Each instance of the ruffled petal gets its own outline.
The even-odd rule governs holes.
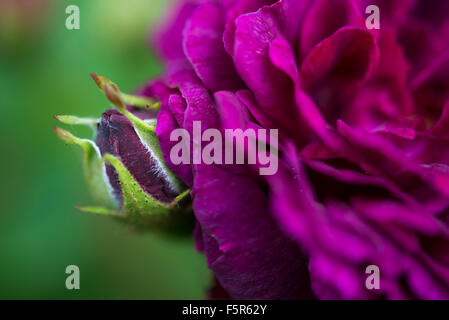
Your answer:
[[[352,0],[320,0],[313,3],[304,18],[303,26],[301,29],[300,41],[299,46],[301,54],[300,57],[304,58],[313,47],[320,42],[331,35],[343,26],[351,26],[364,27],[365,21],[358,12]]]
[[[222,287],[235,299],[277,299],[310,298],[311,294],[308,282],[306,262],[304,257],[298,247],[279,230],[270,215],[268,208],[267,198],[258,184],[252,177],[233,174],[225,169],[214,166],[196,166],[195,187],[193,191],[195,214],[208,240],[204,242],[205,251],[208,256],[209,265],[214,272]]]
[[[235,90],[244,86],[236,72],[231,58],[225,51],[222,38],[224,29],[224,11],[218,3],[212,2],[205,2],[198,7],[193,13],[188,21],[184,30],[184,52],[195,70],[197,75],[203,82],[206,88],[212,91],[225,90]]]

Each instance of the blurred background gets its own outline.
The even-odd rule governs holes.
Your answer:
[[[55,114],[73,114],[81,116],[99,117],[108,106],[106,100],[90,78],[89,73],[102,74],[117,82],[126,93],[162,72],[162,66],[148,47],[148,33],[170,3],[164,0],[0,0],[0,168],[1,172],[0,197],[0,299],[202,299],[210,284],[210,277],[204,257],[195,251],[192,239],[174,240],[151,234],[138,234],[111,219],[78,212],[74,206],[91,204],[91,199],[85,187],[82,170],[80,150],[65,144],[54,136],[53,127],[60,124],[51,116]],[[65,289],[65,267],[72,264],[80,266],[80,290]],[[73,4],[80,6],[81,30],[67,30],[65,26],[67,6]],[[80,136],[89,137],[89,130],[78,127],[63,127]]]

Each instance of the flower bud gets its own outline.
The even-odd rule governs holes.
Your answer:
[[[166,166],[155,130],[158,104],[144,97],[137,97],[121,93],[117,85],[102,76],[92,75],[99,88],[105,92],[107,98],[118,110],[107,110],[100,119],[88,119],[71,116],[54,116],[60,121],[66,124],[77,125],[89,125],[95,130],[95,140],[81,139],[60,128],[55,129],[56,134],[67,143],[79,145],[84,150],[84,165],[87,182],[96,200],[101,203],[103,207],[77,207],[82,211],[110,215],[121,218],[139,228],[155,226],[159,228],[175,231],[184,230],[186,226],[191,227],[192,215],[179,205],[185,204],[190,192],[181,181]],[[143,108],[146,110],[139,110],[135,108]]]
[[[152,150],[140,135],[128,118],[116,110],[109,110],[104,113],[98,126],[98,130],[96,138],[96,143],[100,150],[103,156],[110,155],[121,160],[120,166],[124,166],[132,175],[146,193],[151,194],[153,198],[164,203],[169,203],[174,200],[180,191],[167,173],[164,166],[154,154],[155,150]],[[119,202],[123,202],[123,193],[117,172],[118,170],[109,156],[105,160],[109,162],[106,166],[106,171],[115,195]]]

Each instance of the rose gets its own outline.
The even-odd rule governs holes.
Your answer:
[[[155,34],[154,43],[166,65],[165,76],[143,87],[137,95],[158,100],[161,106],[155,129],[168,170],[175,173],[192,191],[194,213],[197,221],[196,240],[198,249],[205,253],[219,284],[212,296],[246,299],[331,298],[449,298],[447,217],[449,201],[447,129],[449,121],[449,31],[447,2],[441,0],[430,4],[423,0],[380,1],[324,0],[221,0],[180,1]],[[253,128],[280,129],[280,171],[274,176],[265,180],[250,166],[228,165],[176,165],[170,162],[170,150],[176,142],[170,141],[170,134],[177,128],[186,129],[191,135],[193,121],[200,121],[203,131],[209,128]],[[364,12],[368,4],[378,5],[381,13],[381,30],[366,30]],[[371,290],[365,287],[366,269],[370,264],[380,267],[380,290]],[[132,108],[124,109],[117,97],[118,91],[105,89],[109,98],[130,119],[138,112]]]
[[[162,108],[158,123],[159,135],[166,160],[171,146],[166,134],[178,126],[190,126],[192,120],[201,120],[216,128],[215,109],[220,113],[222,127],[246,127],[254,125],[266,128],[280,128],[284,146],[282,157],[285,167],[271,181],[271,213],[252,205],[250,199],[262,199],[252,193],[264,189],[264,183],[253,177],[240,182],[234,168],[203,167],[172,169],[194,187],[194,209],[200,228],[199,246],[204,249],[218,281],[235,298],[296,297],[277,267],[264,262],[276,259],[287,259],[291,252],[280,258],[270,250],[261,230],[278,230],[272,221],[265,225],[266,217],[273,214],[287,236],[293,238],[310,259],[308,266],[314,293],[321,298],[446,298],[448,294],[448,261],[443,251],[448,248],[445,214],[448,203],[446,130],[447,112],[441,113],[449,97],[448,29],[446,2],[440,1],[431,5],[423,1],[378,1],[374,3],[381,8],[382,30],[367,31],[363,15],[367,3],[348,1],[189,1],[182,4],[156,38],[156,45],[165,59],[167,70],[165,82],[181,91],[169,97],[170,102]],[[381,291],[370,291],[365,288],[365,266],[377,264],[381,271]],[[277,288],[261,297],[259,288],[270,288],[269,277],[276,277]],[[252,261],[263,261],[263,267],[245,258],[252,249],[261,255]],[[305,275],[298,273],[293,277],[300,288]],[[241,230],[260,230],[246,238]],[[423,47],[416,42],[417,35],[427,44]]]

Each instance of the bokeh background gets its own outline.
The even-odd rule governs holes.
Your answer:
[[[195,251],[192,239],[170,239],[152,234],[138,234],[111,219],[79,212],[73,207],[92,203],[85,187],[79,150],[58,140],[53,133],[53,127],[60,124],[51,116],[58,114],[98,117],[109,104],[90,78],[89,73],[102,74],[117,82],[123,91],[130,91],[162,72],[162,66],[149,47],[148,36],[151,29],[168,7],[169,0],[0,0],[0,168],[1,172],[0,197],[0,299],[202,299],[210,284],[210,276],[204,257]],[[81,29],[69,31],[65,27],[65,8],[72,4],[78,5],[81,13]],[[65,287],[65,267],[72,264],[80,266],[81,289],[69,291]],[[74,134],[87,137],[90,133],[86,128],[65,126]]]

